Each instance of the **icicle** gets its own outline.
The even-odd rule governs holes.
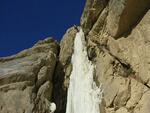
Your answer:
[[[93,79],[94,65],[88,60],[86,44],[84,34],[81,28],[80,30],[76,35],[74,42],[74,53],[72,56],[72,60],[71,60],[73,67],[73,69],[70,78],[70,84],[68,89],[67,104],[66,113],[100,113],[99,105],[101,102],[102,94],[102,90],[98,87],[96,85]]]

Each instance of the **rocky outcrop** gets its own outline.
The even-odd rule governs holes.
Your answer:
[[[71,58],[73,52],[74,40],[75,36],[78,31],[78,27],[75,26],[69,29],[68,29],[62,40],[59,44],[51,38],[46,39],[38,42],[31,48],[23,51],[15,55],[7,57],[0,58],[0,100],[1,98],[0,105],[0,113],[51,113],[51,106],[55,103],[57,108],[55,113],[65,113],[66,108],[67,96],[67,89],[69,85],[69,79],[71,71],[72,71]]]
[[[75,27],[72,27],[67,30],[60,43],[60,50],[59,57],[56,68],[55,73],[53,80],[54,87],[53,92],[53,100],[56,104],[57,108],[55,113],[65,113],[66,109],[67,97],[67,89],[69,85],[69,79],[72,69],[71,61],[71,57],[73,53],[74,41],[75,36],[78,31],[78,29],[75,25]]]
[[[106,6],[108,2],[108,0],[87,0],[85,6],[83,13],[81,17],[81,22],[80,22],[85,34],[86,34],[92,29],[93,25],[97,20],[97,18],[98,18],[100,14]]]
[[[101,107],[103,109],[102,113],[149,113],[150,109],[148,108],[150,99],[148,96],[150,91],[150,86],[149,57],[150,55],[149,50],[150,45],[149,41],[150,37],[150,10],[149,12],[150,6],[150,1],[148,0],[142,1],[144,0],[109,0],[108,4],[102,10],[98,17],[94,17],[96,21],[92,23],[85,21],[87,22],[82,21],[82,25],[86,24],[92,26],[87,28],[83,27],[84,31],[88,31],[86,36],[88,45],[88,54],[90,59],[95,63],[96,67],[96,82],[101,83],[104,91],[103,95],[104,95],[103,101]],[[90,16],[86,16],[83,18],[80,20],[86,20]],[[88,15],[88,12],[84,11],[83,14],[84,15]],[[87,10],[95,12],[89,8],[85,7]]]
[[[42,41],[40,41],[31,48],[23,51],[13,56],[2,58],[0,58],[0,113],[50,113],[52,88],[53,88],[52,81],[52,79],[57,59],[57,57],[59,46],[53,39],[49,38]]]
[[[117,38],[121,35],[130,30],[137,24],[146,12],[150,6],[150,1],[148,0],[119,0],[121,1],[117,0],[110,0],[109,5],[109,10],[107,19],[107,23],[106,28],[110,34],[112,36]]]
[[[98,33],[102,30],[102,27],[104,27],[108,34],[115,38],[119,38],[122,35],[129,31],[137,24],[147,11],[150,7],[150,1],[148,0],[108,0],[97,0],[91,1],[93,0],[87,0],[86,5],[81,18],[81,25],[84,30],[84,31],[86,34],[90,32],[93,27],[97,26],[97,29],[95,30],[94,31]],[[97,30],[98,28],[99,30],[98,32]],[[106,17],[107,14],[107,19]],[[106,22],[103,22],[104,21]]]
[[[81,26],[85,32],[87,45],[88,57],[95,65],[95,74],[94,79],[97,84],[102,84],[103,92],[103,98],[102,103],[100,106],[101,113],[150,113],[150,59],[150,8],[150,0],[87,0],[81,19]],[[59,49],[59,45],[51,38],[40,41],[31,48],[23,51],[13,56],[2,58],[0,58],[0,113],[51,113],[51,102],[55,103],[57,107],[55,113],[66,113],[67,91],[69,84],[69,78],[72,70],[71,59],[73,52],[74,40],[75,36],[78,31],[78,27],[76,27],[69,28],[60,43],[60,51]]]

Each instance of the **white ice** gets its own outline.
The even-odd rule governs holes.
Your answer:
[[[93,79],[94,65],[88,59],[85,38],[84,34],[81,28],[80,30],[76,35],[74,42],[74,52],[72,56],[71,63],[72,61],[73,69],[70,78],[70,82],[68,90],[67,100],[67,104],[66,113],[100,113],[100,109],[99,106],[101,102],[102,95],[102,91],[100,87],[97,87]]]
[[[50,105],[50,113],[54,113],[56,109],[56,104],[52,102]]]

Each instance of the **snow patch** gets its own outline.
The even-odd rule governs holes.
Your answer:
[[[53,113],[55,112],[56,108],[56,104],[55,103],[51,103],[50,106],[50,112]]]

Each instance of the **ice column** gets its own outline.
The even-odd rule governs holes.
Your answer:
[[[73,69],[70,78],[70,82],[68,90],[67,100],[67,104],[66,113],[100,113],[100,110],[99,105],[101,102],[102,95],[102,91],[100,87],[97,87],[93,79],[94,66],[88,58],[87,53],[86,43],[85,40],[84,33],[81,28],[80,30],[76,35],[74,42],[74,52],[72,56],[71,62],[73,66]]]

